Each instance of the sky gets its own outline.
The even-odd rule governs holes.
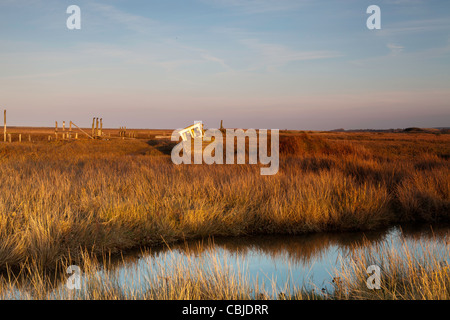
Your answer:
[[[55,122],[72,121],[79,126],[89,127],[93,117],[101,117],[105,127],[150,128],[172,129],[185,127],[201,119],[207,128],[217,128],[223,119],[225,127],[268,129],[329,130],[338,128],[353,129],[379,129],[417,127],[450,127],[450,0],[344,0],[340,1],[302,0],[73,0],[0,0],[0,109],[6,109],[10,126],[53,126]],[[381,30],[369,30],[365,24],[370,15],[366,11],[369,5],[378,5],[381,10]],[[81,30],[68,30],[66,22],[70,15],[65,12],[71,4],[81,8]]]

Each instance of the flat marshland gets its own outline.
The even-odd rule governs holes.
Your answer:
[[[47,141],[45,133],[30,142],[0,143],[0,240],[0,269],[6,272],[13,269],[54,270],[61,264],[82,263],[106,253],[124,252],[128,249],[201,237],[282,234],[290,235],[321,232],[370,230],[401,223],[433,223],[450,221],[450,134],[408,133],[280,132],[280,170],[275,176],[260,176],[259,165],[174,165],[170,160],[171,141],[154,139],[155,133],[137,129],[137,139]],[[176,285],[187,290],[188,296],[177,296],[166,287],[157,292],[148,290],[146,298],[231,298],[248,297],[246,283],[227,279],[235,279],[219,273],[210,275],[196,287],[184,287],[193,284],[186,270],[173,270],[180,276]],[[404,283],[419,269],[417,282],[439,293],[439,298],[449,299],[449,271],[430,255],[426,264],[408,264],[390,252],[388,261],[401,269],[393,269],[393,277]],[[436,296],[415,294],[408,287],[399,295],[384,294],[381,298],[432,298]],[[115,293],[111,291],[98,290],[88,298],[128,298]],[[358,295],[345,292],[345,297],[379,298],[364,292]],[[229,290],[230,295],[212,295],[218,287]],[[11,285],[1,280],[0,292]],[[347,287],[357,288],[357,280]],[[353,273],[357,275],[362,269],[354,268]],[[38,284],[45,280],[32,278]]]

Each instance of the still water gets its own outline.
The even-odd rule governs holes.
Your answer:
[[[162,269],[167,276],[175,266],[185,263],[190,266],[198,265],[206,270],[222,265],[240,274],[245,274],[248,281],[266,289],[270,292],[287,292],[286,282],[293,286],[333,291],[332,279],[337,273],[340,267],[348,258],[352,248],[359,247],[371,247],[375,245],[388,245],[392,248],[399,248],[403,245],[416,246],[418,256],[423,245],[431,245],[441,251],[440,259],[446,264],[450,263],[449,253],[450,233],[450,226],[426,226],[417,227],[394,227],[377,232],[331,233],[296,236],[258,236],[231,238],[218,238],[189,241],[156,248],[140,250],[114,260],[96,272],[99,277],[109,278],[113,275],[115,285],[138,292],[143,283],[148,283],[148,279],[161,274]],[[51,290],[57,296],[68,287],[62,282]],[[14,294],[17,299],[24,293],[19,290]],[[83,283],[84,274],[81,278]]]

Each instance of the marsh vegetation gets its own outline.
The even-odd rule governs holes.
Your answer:
[[[297,235],[324,232],[373,230],[400,223],[435,223],[450,221],[450,185],[449,172],[450,139],[449,135],[392,133],[286,133],[280,137],[280,170],[276,176],[261,176],[258,165],[173,165],[170,160],[170,143],[152,139],[150,133],[147,138],[105,141],[42,141],[0,144],[0,172],[1,176],[0,213],[0,270],[32,268],[42,274],[66,263],[81,264],[94,257],[121,252],[139,247],[149,247],[202,237],[220,236],[231,237],[251,235]],[[246,292],[239,281],[232,282],[233,290],[220,280],[231,279],[215,274],[214,283],[230,294],[213,298],[238,297],[234,292]],[[442,272],[435,281],[448,281],[448,273]],[[404,293],[401,297],[416,298],[420,296]],[[173,269],[182,276],[186,271]],[[166,292],[166,297],[176,297]]]

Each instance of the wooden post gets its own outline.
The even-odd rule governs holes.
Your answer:
[[[62,130],[64,133],[65,129],[65,121],[63,121]]]
[[[57,128],[58,130],[58,124],[56,120],[55,122],[55,137],[56,141],[58,137]]]
[[[102,122],[102,118],[100,118],[100,130],[99,135],[102,136],[102,130],[103,126]]]
[[[31,142],[31,135],[28,135],[28,141]]]
[[[75,133],[75,139],[78,139],[78,133]]]
[[[10,144],[11,142],[11,134],[8,134],[8,138]]]
[[[69,132],[72,132],[72,121],[70,121],[69,128]]]
[[[48,137],[48,141],[51,141],[51,136],[49,135]]]
[[[4,110],[4,142],[6,142],[6,110]]]
[[[95,128],[94,130],[95,124],[95,117],[93,118],[92,127],[92,137],[94,137],[95,133]]]
[[[19,134],[19,141],[20,143],[22,139],[21,138],[21,134]]]

